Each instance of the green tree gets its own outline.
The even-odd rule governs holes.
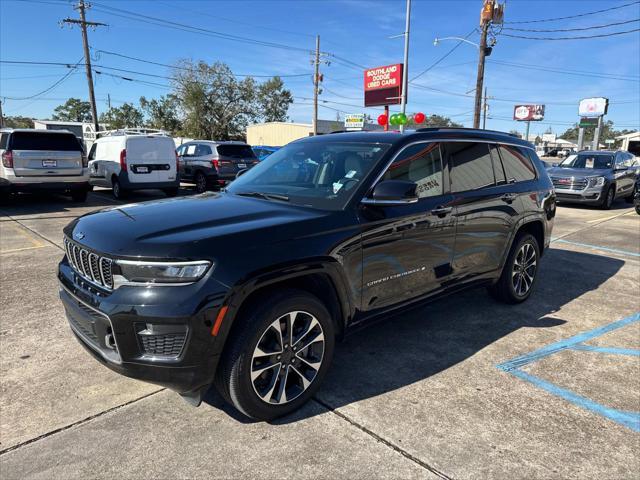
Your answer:
[[[32,118],[25,117],[21,116],[3,116],[3,123],[4,127],[9,128],[34,128],[34,123]]]
[[[65,103],[55,108],[52,117],[53,120],[64,121],[83,122],[87,122],[91,121],[91,107],[89,102],[74,98],[69,98]]]
[[[168,131],[174,134],[179,132],[181,128],[181,122],[179,118],[179,105],[177,97],[173,94],[169,94],[158,99],[147,100],[144,96],[140,98],[140,106],[146,117],[145,125],[149,127]]]
[[[407,128],[413,129],[414,128],[442,127],[460,128],[464,126],[453,121],[448,117],[435,114],[432,115],[425,115],[425,121],[421,124],[417,124],[413,121],[407,124]]]
[[[513,129],[508,132],[511,134],[517,136],[517,137],[522,138],[522,134],[517,130]]]
[[[133,128],[143,126],[143,113],[131,103],[125,103],[119,107],[113,107],[100,116],[100,122],[108,124],[110,129]]]
[[[293,103],[293,98],[291,92],[284,87],[284,83],[280,77],[277,76],[263,83],[258,87],[257,98],[261,110],[259,113],[262,120],[266,122],[286,121],[288,118],[287,114],[289,106]]]

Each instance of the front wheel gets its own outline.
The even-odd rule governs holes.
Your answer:
[[[607,210],[611,209],[612,206],[614,201],[615,193],[615,189],[613,186],[609,187],[601,205],[601,209]]]
[[[246,416],[258,420],[269,420],[292,412],[308,401],[318,388],[326,373],[333,355],[334,343],[334,327],[329,312],[317,298],[303,291],[287,290],[252,303],[253,307],[236,321],[217,373],[216,385],[223,397]]]
[[[489,291],[494,298],[504,303],[513,304],[520,303],[526,300],[530,295],[533,289],[537,276],[540,253],[538,242],[533,235],[527,233],[518,236],[515,240],[503,269],[501,276],[497,283],[489,288]]]
[[[120,200],[126,197],[126,190],[122,187],[119,181],[119,180],[114,178],[114,179],[112,183],[112,191],[114,198]]]

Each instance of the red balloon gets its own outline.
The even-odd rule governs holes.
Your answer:
[[[377,119],[378,124],[382,126],[387,125],[388,121],[388,119],[387,115],[383,114],[381,114]]]
[[[424,122],[425,120],[425,114],[420,112],[419,112],[414,115],[414,119],[415,123],[420,124]]]

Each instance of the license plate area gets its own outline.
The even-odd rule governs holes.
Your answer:
[[[247,168],[247,164],[245,163],[238,163],[237,166],[239,169],[243,169]]]
[[[56,168],[57,166],[57,160],[42,160],[42,164],[43,168]]]
[[[153,171],[165,171],[170,170],[170,164],[150,164],[148,165],[132,165],[131,169],[134,173],[139,174],[147,174]]]

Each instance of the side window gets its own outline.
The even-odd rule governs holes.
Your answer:
[[[493,166],[488,144],[484,143],[464,142],[453,142],[446,144],[447,153],[450,160],[451,180],[451,188],[452,192],[461,192],[479,189],[495,185]]]
[[[407,147],[388,168],[383,177],[384,180],[403,180],[413,182],[417,184],[417,197],[423,198],[441,195],[444,193],[443,188],[443,182],[442,161],[440,147],[440,143],[422,143]]]
[[[489,145],[493,165],[494,171],[495,180],[497,185],[502,185],[507,183],[506,177],[502,163],[499,156],[498,149],[497,145]]]
[[[536,178],[535,170],[529,158],[523,150],[514,146],[500,145],[499,150],[507,180],[510,183],[532,180]]]
[[[185,156],[189,157],[194,156],[195,156],[197,144],[191,144],[186,147]]]
[[[176,149],[177,153],[179,156],[183,156],[184,155],[185,147],[186,149],[185,145],[181,145]]]
[[[207,145],[201,144],[197,148],[196,152],[196,156],[200,156],[211,155],[212,153],[211,147]]]
[[[95,158],[97,148],[97,144],[95,142],[91,147],[91,148],[88,155],[88,160],[94,160]]]
[[[0,149],[6,149],[6,148],[8,141],[9,134],[5,133],[1,134],[0,135]]]

